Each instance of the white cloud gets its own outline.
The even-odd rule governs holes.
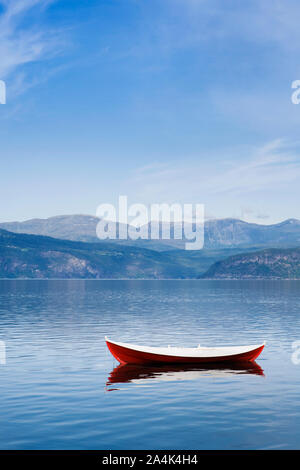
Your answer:
[[[181,162],[175,162],[163,165],[159,163],[139,169],[133,174],[128,186],[127,194],[133,199],[146,203],[157,202],[205,203],[208,211],[223,217],[230,216],[241,216],[245,211],[245,207],[250,207],[256,219],[267,218],[267,214],[271,212],[277,216],[277,207],[281,204],[291,210],[295,205],[295,201],[299,199],[300,161],[299,144],[291,144],[283,140],[277,139],[260,147],[249,149],[238,149],[229,155],[224,152],[224,157],[202,155],[197,159],[182,158]],[[298,213],[292,213],[288,215],[300,217]],[[281,213],[281,218],[285,218],[285,214]]]
[[[195,163],[195,159],[189,162],[189,157],[181,160],[185,163],[154,164],[136,170],[133,180],[136,184],[144,188],[161,186],[162,190],[172,188],[169,197],[173,198],[182,190],[193,194],[197,187],[211,194],[230,192],[239,193],[251,192],[261,188],[266,189],[275,183],[282,184],[292,181],[300,177],[300,154],[290,145],[281,139],[277,139],[253,150],[249,150],[246,158],[242,155],[232,155],[231,162],[228,157],[224,159],[199,156],[199,163]]]
[[[20,67],[32,62],[51,57],[61,49],[62,41],[61,35],[57,31],[53,31],[45,27],[42,21],[42,16],[44,9],[54,0],[0,0],[0,4],[3,8],[3,12],[0,16],[0,79],[9,79],[15,84],[11,87],[17,92],[17,84],[24,88],[24,74],[23,72],[18,75]],[[31,14],[34,19],[30,22]],[[35,20],[40,18],[40,22]]]
[[[252,0],[252,2],[242,2],[234,6],[230,5],[222,0],[168,0],[169,10],[169,14],[173,14],[178,20],[177,26],[181,22],[188,20],[192,29],[188,31],[184,38],[191,40],[193,34],[195,40],[205,40],[208,38],[226,38],[234,37],[260,43],[264,45],[270,43],[291,51],[299,48],[300,31],[298,18],[300,13],[300,5],[298,0],[266,0],[263,2],[260,0]],[[176,14],[176,9],[180,11],[180,15]]]

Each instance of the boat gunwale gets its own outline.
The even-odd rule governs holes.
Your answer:
[[[265,347],[265,342],[255,345],[233,346],[209,347],[196,347],[192,348],[178,347],[153,347],[136,345],[129,343],[118,342],[111,340],[107,337],[105,337],[106,343],[110,343],[119,347],[124,348],[130,351],[138,353],[144,353],[152,355],[164,356],[168,358],[172,357],[177,358],[179,357],[184,358],[208,358],[221,358],[235,356],[242,354],[246,354],[261,348]]]

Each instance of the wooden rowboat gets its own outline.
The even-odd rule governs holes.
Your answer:
[[[106,344],[112,355],[122,364],[162,364],[171,363],[175,364],[184,363],[188,364],[201,363],[248,362],[254,361],[260,354],[264,347],[265,343],[256,345],[242,346],[210,347],[199,347],[194,348],[164,347],[149,347],[113,341],[105,337]]]

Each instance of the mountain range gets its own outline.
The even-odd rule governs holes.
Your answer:
[[[171,228],[171,240],[99,240],[96,235],[96,227],[99,219],[93,216],[79,215],[53,217],[46,219],[34,219],[23,222],[0,223],[0,278],[90,278],[95,279],[104,278],[117,279],[121,278],[144,279],[184,279],[191,278],[214,279],[299,278],[300,222],[296,219],[289,219],[279,224],[269,225],[250,224],[236,219],[210,220],[205,223],[205,240],[204,249],[196,251],[183,250],[185,240],[174,240],[174,224]]]
[[[78,242],[53,238],[44,236],[24,234],[17,234],[0,229],[0,278],[77,278],[94,279],[105,278],[109,279],[130,278],[134,279],[143,278],[155,279],[160,278],[179,278],[192,277],[192,270],[182,265],[167,254],[136,247],[123,247],[115,244]]]
[[[204,233],[204,248],[209,250],[230,248],[265,247],[292,247],[300,245],[300,221],[296,219],[289,219],[280,223],[271,225],[261,225],[247,222],[237,219],[228,218],[222,219],[209,220],[205,222]],[[17,233],[23,233],[50,236],[56,238],[76,241],[93,242],[102,242],[97,238],[96,231],[96,227],[100,219],[96,217],[88,215],[63,215],[42,219],[33,219],[22,222],[12,222],[0,223],[0,228]],[[158,251],[164,251],[178,249],[184,249],[186,239],[180,240],[174,239],[174,223],[171,229],[171,240],[105,240],[106,243],[120,243],[118,244],[147,248]]]
[[[72,241],[37,235],[19,234],[0,229],[0,278],[86,278],[90,279],[105,278],[143,278],[158,279],[165,278],[174,279],[200,277],[215,261],[226,258],[230,254],[241,252],[238,250],[207,250],[191,251],[179,250],[160,252],[139,247],[127,246],[102,242],[93,243]]]
[[[201,275],[200,278],[205,279],[300,279],[300,248],[278,249],[266,249],[261,251],[236,255],[217,262],[212,265],[205,274]]]

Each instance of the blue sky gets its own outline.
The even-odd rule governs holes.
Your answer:
[[[272,223],[291,217],[300,218],[299,200],[300,192],[300,106],[291,103],[292,81],[300,78],[300,5],[298,0],[254,0],[250,2],[227,0],[60,0],[0,0],[0,79],[5,80],[7,88],[7,105],[0,105],[1,210],[0,221],[6,221],[75,213],[95,214],[98,205],[105,202],[116,203],[119,194],[129,195],[129,202],[151,203],[160,202],[205,203],[207,215],[213,217],[237,217],[261,223]]]

